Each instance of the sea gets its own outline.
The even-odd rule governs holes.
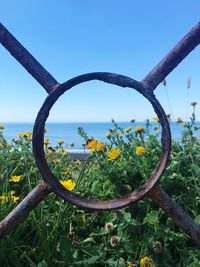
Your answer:
[[[83,146],[84,140],[78,133],[78,127],[82,127],[87,134],[89,138],[95,138],[104,142],[109,141],[106,137],[107,132],[114,127],[113,122],[94,122],[96,123],[90,122],[79,122],[81,123],[76,122],[72,123],[67,122],[65,123],[48,123],[44,126],[48,129],[45,134],[45,138],[49,138],[49,141],[52,147],[57,145],[57,140],[64,140],[64,147],[70,150],[83,150]],[[19,133],[24,133],[29,131],[33,131],[33,123],[5,123],[0,123],[0,125],[5,125],[4,134],[4,138],[10,143],[12,139],[17,138]],[[179,124],[175,122],[171,122],[170,126],[173,139],[180,140],[183,129]],[[136,126],[140,125],[145,128],[145,122],[138,122],[134,123],[126,122],[117,122],[118,125],[124,129],[130,126],[133,130]],[[158,123],[151,122],[151,131],[153,132],[155,126],[158,126]],[[195,134],[200,135],[200,130]],[[197,123],[200,125],[200,122]]]

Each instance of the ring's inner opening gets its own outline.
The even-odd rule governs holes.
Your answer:
[[[76,86],[60,97],[53,107],[51,111],[45,127],[47,128],[44,141],[44,148],[48,164],[54,175],[58,178],[65,188],[82,196],[92,199],[99,199],[104,200],[116,198],[126,195],[145,183],[152,175],[159,161],[161,153],[161,145],[160,136],[162,128],[158,119],[150,103],[141,95],[136,91],[129,88],[125,88],[96,81],[92,81]]]

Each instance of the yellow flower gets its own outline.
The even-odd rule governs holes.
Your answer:
[[[94,139],[90,141],[89,141],[87,145],[88,146],[86,147],[92,151],[94,151],[96,149],[97,145],[97,141]]]
[[[140,267],[152,267],[153,265],[153,260],[149,257],[146,256],[140,259]]]
[[[24,134],[26,137],[30,137],[32,134],[33,133],[29,131]]]
[[[53,163],[60,163],[61,159],[57,158],[56,157],[53,161]]]
[[[61,155],[67,155],[68,153],[68,151],[66,149],[62,149],[58,151],[58,154]]]
[[[131,127],[128,127],[123,130],[128,133],[131,129]]]
[[[47,146],[49,143],[50,145],[49,139],[45,139],[44,141],[44,145]]]
[[[96,149],[98,151],[102,151],[106,148],[106,144],[102,142],[98,143],[97,142]]]
[[[122,137],[122,133],[117,133],[118,138],[119,137]]]
[[[136,134],[137,133],[140,133],[144,131],[144,128],[143,127],[139,125],[140,126],[136,126],[135,129]]]
[[[80,160],[76,160],[76,164],[79,165],[81,165],[81,161]]]
[[[59,182],[67,189],[67,190],[72,191],[74,188],[76,184],[75,182],[74,182],[70,179],[66,180],[63,180]]]
[[[2,195],[0,197],[0,201],[4,203],[4,202],[8,202],[9,201],[8,196]]]
[[[62,140],[57,140],[57,142],[60,146],[61,145],[65,142]]]
[[[0,125],[0,129],[2,130],[6,127],[4,125]]]
[[[140,156],[146,153],[146,149],[142,146],[138,146],[136,149],[135,154],[136,152],[136,155]]]
[[[117,159],[120,155],[120,153],[121,153],[119,148],[115,148],[111,150],[107,153],[108,159],[109,160],[113,160]]]
[[[157,117],[153,117],[153,121],[155,122],[159,122],[159,118]]]
[[[177,123],[182,123],[183,122],[181,118],[179,116],[177,119]]]
[[[21,175],[19,176],[12,176],[9,181],[12,182],[16,183],[20,181],[21,179]]]
[[[16,191],[15,190],[11,190],[12,191],[8,192],[8,195],[11,196],[15,195]]]
[[[10,198],[15,204],[19,199],[19,197],[15,196],[11,196]]]
[[[4,203],[4,202],[8,203],[7,202],[11,200],[11,202],[12,200],[15,204],[19,199],[20,198],[13,195],[9,194],[9,196],[1,195],[0,197],[0,201]]]
[[[111,132],[109,130],[106,134],[106,137],[109,138],[111,137]]]
[[[23,138],[24,137],[24,133],[19,133],[18,136],[19,138]]]

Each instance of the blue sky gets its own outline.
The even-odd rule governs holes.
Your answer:
[[[75,76],[90,72],[102,71],[118,73],[129,76],[137,80],[141,80],[166,54],[200,19],[200,1],[191,0],[163,1],[153,0],[149,1],[117,0],[61,0],[57,1],[39,0],[1,0],[0,7],[0,15],[1,21],[32,54],[59,82],[63,82]],[[126,89],[96,81],[80,85],[67,92],[55,105],[50,114],[49,121],[55,122],[90,121],[110,121],[112,117],[119,121],[128,121],[134,118],[139,121],[155,116],[152,107],[142,96],[130,89]],[[34,121],[38,111],[47,95],[45,91],[1,45],[0,48],[0,122],[30,122]],[[190,101],[196,101],[200,103],[200,47],[197,47],[167,78],[167,89],[161,85],[156,89],[155,93],[167,113],[173,113],[174,118],[179,117],[186,119],[191,112]],[[192,80],[191,88],[187,91],[186,83],[189,76]],[[200,109],[197,105],[197,118],[200,119],[199,113]]]

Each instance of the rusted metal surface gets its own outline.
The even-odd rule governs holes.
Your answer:
[[[193,220],[178,204],[173,201],[171,197],[170,197],[157,185],[147,193],[148,197],[168,214],[177,225],[179,227],[190,236],[190,237],[196,244],[200,245],[200,227]]]
[[[13,35],[0,23],[0,42],[11,54],[31,75],[35,78],[48,93],[55,87],[59,84],[43,66],[29,53]]]
[[[2,239],[12,231],[20,222],[26,218],[29,214],[41,201],[45,199],[50,192],[49,187],[43,182],[42,182],[36,186],[16,207],[0,222],[0,239]]]
[[[194,48],[200,44],[200,21],[198,24],[194,26],[188,34],[186,34],[184,38],[166,55],[152,70],[142,81],[142,82],[148,86],[150,86],[154,89],[159,85],[173,69],[177,67],[177,66]]]
[[[166,114],[153,93],[149,88],[138,82],[128,77],[111,73],[97,72],[99,73],[91,73],[82,75],[74,78],[64,83],[58,87],[51,93],[49,94],[41,108],[36,119],[33,134],[33,151],[36,162],[44,181],[50,186],[52,191],[65,200],[75,205],[85,208],[100,210],[118,209],[128,205],[142,198],[155,184],[161,176],[166,167],[169,155],[170,154],[171,140],[170,128]],[[74,86],[84,82],[90,81],[92,80],[98,80],[117,85],[125,88],[126,87],[134,89],[143,95],[152,105],[158,117],[162,127],[162,151],[160,159],[155,171],[148,181],[138,189],[119,199],[108,200],[104,201],[86,199],[71,192],[64,188],[52,173],[47,163],[44,150],[44,134],[45,122],[53,105],[64,92],[70,89]]]
[[[51,191],[68,201],[76,205],[92,209],[100,209],[102,210],[118,208],[129,204],[145,196],[150,198],[169,215],[180,228],[185,231],[196,244],[200,245],[200,227],[192,219],[189,215],[185,213],[181,207],[177,204],[156,184],[166,167],[170,151],[170,147],[171,139],[169,127],[164,111],[154,95],[153,91],[180,62],[200,43],[200,23],[198,23],[161,61],[158,65],[154,67],[150,73],[140,83],[134,80],[125,76],[108,73],[94,73],[82,75],[74,78],[60,85],[44,68],[17,40],[1,23],[0,26],[0,42],[25,68],[44,88],[49,94],[42,107],[37,117],[34,129],[33,144],[33,149],[37,164],[42,175],[46,183],[42,182],[30,192],[28,196],[4,219],[0,223],[0,238],[3,238],[13,230]],[[44,156],[43,145],[43,133],[45,121],[48,116],[48,112],[59,97],[67,90],[80,83],[95,79],[118,85],[122,87],[129,87],[136,90],[149,100],[161,122],[162,128],[162,152],[160,160],[154,173],[144,185],[124,198],[106,201],[93,200],[85,199],[73,193],[66,190],[57,180],[50,171]]]

